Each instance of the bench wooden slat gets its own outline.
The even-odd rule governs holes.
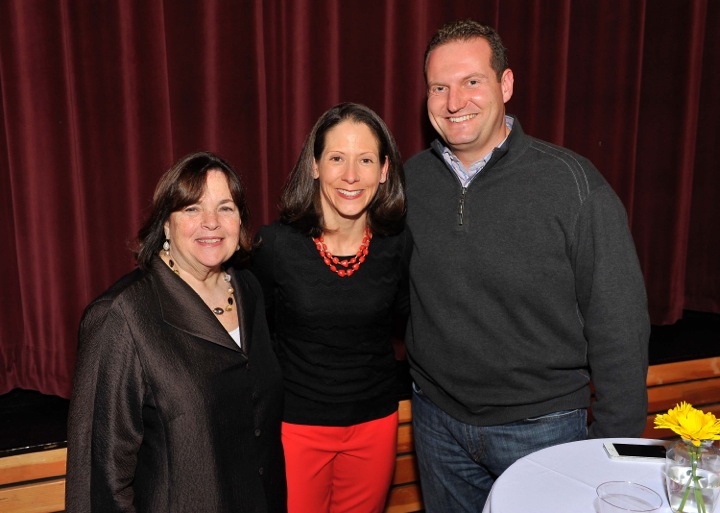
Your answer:
[[[416,483],[411,485],[401,486],[391,488],[386,505],[385,513],[409,513],[421,511],[423,508],[420,490]]]
[[[720,416],[720,357],[709,358],[653,365],[649,366],[647,379],[648,395],[648,413],[643,438],[674,439],[678,437],[674,432],[668,429],[654,429],[654,421],[657,414],[666,412],[684,400],[701,410]]]
[[[64,510],[65,482],[65,478],[5,488],[0,488],[0,510],[4,513],[38,513],[59,512]]]
[[[396,464],[392,484],[394,485],[411,483],[419,481],[419,478],[416,463],[416,458],[414,454],[408,454],[396,457]]]
[[[55,449],[28,453],[24,454],[0,457],[0,485],[4,485],[15,483],[60,476],[64,476],[66,472],[66,464],[67,448]]]
[[[675,407],[678,402],[685,401],[689,402],[696,408],[704,410],[704,406],[720,402],[720,377],[716,378],[693,381],[689,381],[682,383],[677,383],[670,385],[648,387],[648,412],[664,412],[671,408]]]
[[[647,383],[648,387],[673,383],[684,382],[690,379],[699,379],[715,377],[720,377],[720,357],[709,358],[653,365],[649,366],[647,378]]]

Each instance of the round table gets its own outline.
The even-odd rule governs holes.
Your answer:
[[[663,473],[664,459],[641,461],[611,460],[607,454],[602,443],[609,442],[652,445],[668,445],[660,440],[626,438],[594,439],[563,444],[538,451],[518,460],[495,481],[482,513],[560,513],[599,512],[596,487],[605,481],[632,481],[652,489],[662,498],[663,504],[657,513],[671,513],[667,498]]]

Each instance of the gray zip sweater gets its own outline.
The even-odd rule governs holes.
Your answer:
[[[411,158],[405,166],[408,200],[407,222],[415,242],[411,262],[411,316],[406,339],[413,380],[436,405],[458,420],[475,425],[494,425],[590,405],[590,379],[596,391],[590,437],[640,436],[644,428],[647,408],[646,378],[649,323],[644,284],[623,204],[590,161],[568,150],[525,135],[516,119],[508,139],[465,189],[441,158],[439,143]]]

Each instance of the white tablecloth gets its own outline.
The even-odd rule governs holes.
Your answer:
[[[611,460],[602,446],[604,442],[647,444],[664,444],[660,441],[645,439],[592,439],[548,448],[529,455],[519,460],[505,471],[496,481],[482,513],[593,513],[599,511],[596,487],[605,481],[632,481],[652,489],[662,498],[663,504],[657,513],[670,513],[663,474],[664,460],[660,459],[644,462]]]

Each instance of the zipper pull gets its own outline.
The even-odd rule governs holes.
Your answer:
[[[462,226],[463,224],[464,205],[467,188],[463,187],[459,202],[458,211],[459,221],[459,225]]]

